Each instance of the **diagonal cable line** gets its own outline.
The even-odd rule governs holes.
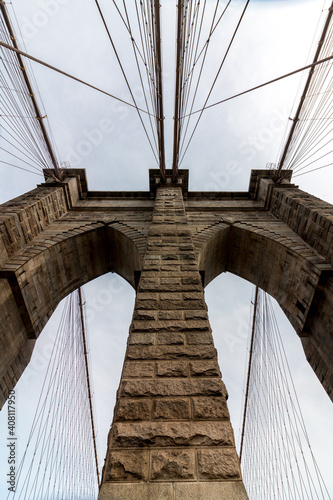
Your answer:
[[[312,67],[316,66],[333,59],[333,55],[321,59],[315,63],[310,64],[302,67],[278,77],[268,81],[246,90],[238,93],[226,98],[211,104],[199,109],[192,112],[191,115],[197,114],[201,112],[229,101],[246,94],[264,87],[293,75],[311,68]],[[189,116],[188,113],[185,117]]]
[[[208,39],[205,45],[205,50],[201,64],[198,77],[196,83],[195,89],[189,113],[182,118],[183,123],[187,117],[185,128],[180,146],[180,154],[182,153],[188,129],[190,124],[190,120],[198,91],[200,82],[202,77],[207,54],[209,45],[208,44],[213,32],[213,27],[215,19],[217,12],[218,2],[217,4],[214,13],[209,34]],[[229,0],[220,16],[219,21],[221,20],[223,16],[226,12],[230,4],[231,0]],[[193,76],[193,72],[191,76]]]
[[[259,500],[270,498],[282,498],[286,500],[329,500],[330,496],[311,448],[307,431],[280,333],[270,297],[256,286],[250,352],[250,358],[247,381],[241,444],[241,456],[244,482],[250,497]]]
[[[200,113],[188,142],[180,160],[180,164],[181,164],[191,142],[194,134],[198,126],[200,120],[202,116],[204,110],[207,109],[207,103],[213,90],[213,89],[221,71],[226,58],[229,52],[235,37],[242,21],[250,1],[251,0],[247,0],[239,20],[233,34],[226,51],[219,68],[213,82],[210,90],[206,99],[203,107],[200,111]]]
[[[1,46],[19,54],[26,58],[52,70],[88,87],[93,89],[114,99],[126,105],[136,109],[143,113],[150,114],[147,110],[142,109],[127,101],[116,96],[76,77],[37,58],[29,54],[18,49],[16,49],[4,42],[0,41],[0,46]]]
[[[279,167],[276,176],[277,179],[283,167],[288,151],[291,142],[302,110],[304,100],[310,86],[314,70],[314,65],[310,67],[310,71],[303,90],[301,98],[294,117],[292,126],[285,144],[279,163]],[[333,13],[333,3],[332,1],[325,23],[318,45],[313,61],[313,63],[317,63],[320,56],[327,33],[327,31],[329,28]]]
[[[43,122],[43,118],[41,113],[36,99],[34,95],[32,87],[20,53],[16,51],[16,55],[20,69],[21,69],[24,83],[30,95],[33,107],[37,118],[39,122],[39,125],[48,153],[50,156],[53,166],[55,170],[56,177],[60,179],[60,173],[58,167],[58,163],[55,156],[48,133]],[[5,4],[1,2],[0,7],[2,16],[13,46],[16,50],[18,47],[12,26],[9,17]]]
[[[141,115],[140,109],[137,105],[133,92],[127,77],[123,66],[111,35],[109,30],[105,19],[100,6],[98,0],[95,0],[95,3],[99,12],[102,21],[115,55],[126,83],[127,87],[129,91],[134,104],[134,106],[137,111],[141,124],[143,128],[151,149],[156,161],[158,161],[156,153],[152,143],[145,125]]]

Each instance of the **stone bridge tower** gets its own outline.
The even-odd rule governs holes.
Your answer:
[[[333,319],[333,206],[297,189],[286,172],[284,182],[275,185],[270,171],[253,171],[248,192],[188,192],[188,171],[180,171],[177,183],[172,183],[168,172],[166,184],[161,183],[158,169],[150,171],[150,190],[146,192],[90,192],[88,188],[84,170],[66,169],[62,183],[45,182],[34,190],[0,206],[0,279],[1,405],[28,363],[36,339],[60,300],[78,287],[107,272],[115,271],[127,280],[137,291],[135,307],[109,441],[99,500],[197,500],[201,499],[246,500],[226,402],[227,392],[222,382],[204,300],[204,286],[222,272],[229,271],[257,285],[276,299],[301,339],[308,360],[328,393],[332,398]]]

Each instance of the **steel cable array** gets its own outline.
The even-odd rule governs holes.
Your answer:
[[[312,67],[307,77],[301,97],[293,118],[289,118],[292,122],[278,165],[278,176],[282,169],[292,169],[295,177],[333,165],[333,149],[332,145],[333,123],[333,101],[332,97],[333,85],[333,76],[332,61],[328,60],[322,64]],[[314,62],[331,57],[333,50],[333,1],[328,12],[314,57]]]
[[[91,398],[89,391],[90,384],[87,375],[86,357],[87,353],[85,349],[86,339],[81,315],[82,303],[78,290],[67,297],[51,356],[26,447],[22,460],[17,472],[17,483],[15,493],[7,495],[14,500],[75,500],[79,499],[96,500],[98,491],[98,478],[96,470],[96,454],[94,448],[94,429],[92,425],[90,404]]]
[[[153,154],[164,176],[165,165],[164,154],[164,144],[161,65],[161,51],[156,49],[160,37],[159,4],[151,1],[140,2],[140,9],[136,1],[135,24],[137,21],[141,44],[140,48],[135,39],[126,3],[123,2],[124,14],[114,0],[113,3],[130,37],[141,87],[147,109],[143,109],[137,105],[137,101],[103,13],[97,0],[95,0],[101,18],[131,97],[133,104],[32,56],[18,47],[7,9],[4,3],[0,3],[1,12],[0,27],[0,86],[2,91],[0,95],[0,112],[2,120],[2,138],[8,147],[1,147],[8,156],[8,161],[2,159],[2,163],[40,175],[43,169],[55,169],[59,178],[58,165],[55,152],[56,150],[50,129],[43,124],[47,117],[45,111],[41,114],[31,82],[39,94],[30,63],[33,61],[136,109]],[[145,73],[147,82],[143,80]],[[18,24],[15,31],[19,32]],[[149,120],[148,126],[145,120]]]
[[[58,177],[58,167],[53,139],[47,123],[45,112],[40,112],[41,101],[40,96],[36,97],[29,82],[35,78],[28,60],[25,65],[20,54],[0,45],[0,84],[1,88],[0,99],[1,136],[2,144],[0,148],[3,153],[1,163],[37,174],[41,174],[42,169],[55,169]],[[18,46],[10,18],[5,4],[1,2],[0,31],[0,41],[17,50]],[[38,93],[38,87],[35,81],[34,86]]]
[[[97,7],[122,74],[143,128],[154,157],[159,166],[163,179],[165,180],[164,125],[163,104],[161,47],[160,22],[160,3],[153,0],[139,1],[135,0],[135,12],[131,21],[130,13],[124,0],[121,8],[116,0],[112,0],[115,9],[129,35],[133,52],[137,73],[140,83],[140,87],[148,114],[148,121],[147,125],[137,104],[131,84],[127,76],[125,68],[117,49],[98,1],[94,0]],[[155,117],[155,125],[151,118]]]
[[[250,1],[246,1],[233,33],[221,59],[220,63],[195,123],[191,128],[191,119],[194,114],[193,109],[197,99],[199,86],[203,76],[208,50],[212,36],[223,18],[231,2],[229,1],[222,7],[222,11],[219,15],[220,1],[216,1],[212,17],[209,23],[208,34],[203,29],[207,8],[205,0],[202,4],[198,1],[178,0],[177,29],[176,79],[174,125],[173,168],[173,176],[176,177],[178,169],[184,158],[195,133],[203,113],[206,108],[221,71]],[[195,81],[194,89],[191,88]]]
[[[257,289],[256,295],[250,354],[251,361],[248,374],[247,384],[248,388],[245,399],[243,429],[240,454],[244,481],[250,500],[264,500],[276,498],[286,500],[327,500],[331,498],[327,490],[312,451],[285,351],[270,297],[264,292]]]

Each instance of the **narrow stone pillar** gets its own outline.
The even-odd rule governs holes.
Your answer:
[[[248,499],[242,480],[226,401],[227,393],[221,377],[211,333],[200,275],[185,211],[181,186],[168,185],[157,187],[153,219],[148,235],[147,248],[137,292],[134,312],[112,426],[110,432],[99,500],[242,500]]]

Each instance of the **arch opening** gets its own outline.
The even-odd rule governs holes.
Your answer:
[[[8,311],[0,326],[2,338],[6,339],[2,355],[3,362],[0,377],[0,382],[3,395],[0,403],[4,403],[9,390],[13,387],[29,362],[36,339],[61,300],[77,288],[109,272],[116,272],[135,288],[135,274],[141,270],[141,259],[139,251],[131,239],[111,225],[99,224],[84,230],[74,228],[64,233],[49,234],[47,229],[43,234],[44,245],[27,245],[16,259],[17,265],[14,270],[2,272],[0,283],[1,311]],[[11,380],[8,373],[14,374]]]
[[[333,395],[333,376],[331,360],[333,349],[333,334],[331,326],[333,322],[333,273],[332,268],[323,257],[282,222],[276,221],[276,231],[265,230],[255,225],[237,223],[219,228],[202,246],[199,253],[199,266],[205,275],[205,286],[221,273],[228,271],[259,287],[275,299],[301,339],[306,357],[331,399]]]
[[[229,272],[246,280],[265,291],[277,301],[298,334],[302,332],[321,274],[321,269],[319,265],[325,261],[302,241],[298,248],[293,240],[281,242],[280,234],[276,233],[269,234],[268,231],[257,231],[254,227],[245,228],[240,225],[227,226],[215,233],[201,248],[199,256],[199,267],[204,273],[206,287],[215,277],[224,272]],[[307,251],[302,251],[301,246]]]

